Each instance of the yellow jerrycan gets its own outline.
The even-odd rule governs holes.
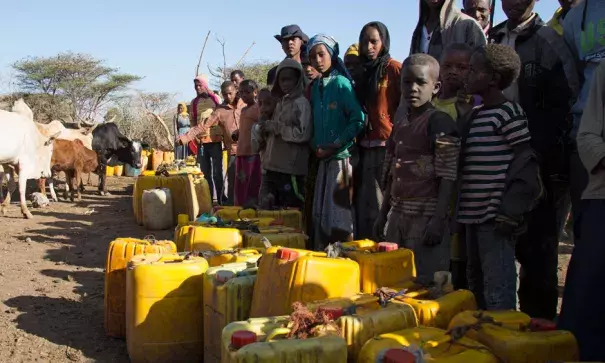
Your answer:
[[[251,231],[243,231],[244,245],[246,247],[265,247],[263,241],[263,237],[267,239],[272,246],[276,246],[299,249],[305,249],[308,238],[305,234],[293,228],[276,226],[271,226],[269,227],[259,227],[259,233]]]
[[[238,229],[232,228],[220,228],[205,226],[199,226],[191,226],[188,231],[188,236],[183,247],[184,251],[216,251],[236,249],[243,247],[243,239]]]

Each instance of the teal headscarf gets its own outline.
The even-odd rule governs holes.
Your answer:
[[[339,46],[337,41],[333,37],[323,34],[317,34],[310,39],[306,46],[307,52],[309,54],[312,48],[318,45],[323,44],[326,48],[331,56],[332,62],[332,70],[331,75],[335,73],[339,74],[343,76],[352,81],[352,78],[344,64],[343,60],[339,56]]]

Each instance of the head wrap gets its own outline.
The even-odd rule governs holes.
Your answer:
[[[354,43],[349,47],[345,53],[345,57],[348,56],[359,56],[359,48],[358,43]]]
[[[187,104],[185,102],[181,102],[177,105],[182,106],[182,111],[178,114],[181,115],[188,115]],[[178,109],[177,107],[177,111],[178,113]]]
[[[194,82],[196,81],[200,83],[202,87],[202,92],[207,94],[209,98],[213,100],[216,105],[218,105],[221,103],[220,100],[217,95],[212,92],[209,88],[208,83],[203,75],[199,75],[194,78]]]
[[[376,21],[367,24],[363,27],[360,33],[359,39],[360,45],[363,40],[366,30],[370,27],[375,28],[378,32],[382,42],[382,49],[375,60],[370,60],[366,54],[360,53],[360,60],[364,68],[364,76],[361,84],[359,88],[359,93],[360,101],[366,105],[370,102],[374,102],[374,98],[378,92],[379,84],[385,77],[387,65],[391,57],[389,53],[390,47],[390,36],[387,28],[383,23]]]
[[[321,34],[317,34],[309,40],[306,48],[309,53],[315,46],[320,45],[324,45],[331,57],[332,61],[332,69],[331,74],[335,72],[343,76],[352,81],[352,78],[344,64],[344,62],[339,57],[339,46],[337,41],[332,37],[327,35]]]

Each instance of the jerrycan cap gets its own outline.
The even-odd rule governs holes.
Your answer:
[[[226,270],[219,270],[215,275],[215,280],[219,283],[224,283],[233,278],[236,276],[236,273],[232,271]]]
[[[317,309],[318,313],[325,313],[329,318],[333,320],[337,320],[339,318],[344,315],[344,310],[342,307],[336,306],[322,306]]]
[[[378,248],[378,252],[388,252],[393,251],[398,249],[399,247],[397,243],[389,242],[381,242],[377,244]]]
[[[531,331],[553,331],[557,329],[555,323],[551,321],[546,319],[536,318],[532,318],[529,323],[529,327]]]
[[[295,260],[299,257],[299,253],[296,251],[290,249],[284,248],[277,250],[276,255],[277,258],[281,260],[291,261]]]
[[[249,344],[255,343],[257,340],[257,336],[254,332],[242,330],[240,331],[235,331],[231,337],[231,346],[235,349],[239,349]]]
[[[416,359],[413,354],[403,349],[390,349],[386,351],[382,361],[384,363],[416,363]]]

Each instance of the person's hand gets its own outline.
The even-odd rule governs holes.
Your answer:
[[[239,138],[239,130],[235,130],[232,134],[231,137],[234,142],[237,142]]]
[[[339,145],[335,144],[326,144],[324,145],[319,145],[317,149],[316,154],[319,159],[325,159],[330,157],[335,154],[340,147]]]
[[[276,122],[272,120],[268,120],[264,121],[263,129],[264,133],[269,134],[278,134],[278,127],[277,122]]]
[[[381,214],[383,213],[380,213],[379,217],[378,217],[373,226],[373,234],[375,241],[379,242],[384,241],[386,240],[385,233],[386,217]]]
[[[423,241],[424,245],[429,246],[437,246],[442,242],[444,235],[447,223],[447,218],[443,218],[438,216],[433,216],[427,225],[424,236]]]
[[[457,93],[457,98],[456,105],[460,114],[461,115],[465,115],[473,109],[474,102],[472,96],[470,96],[470,102],[468,99],[469,95],[467,94],[462,90]]]
[[[494,228],[496,233],[506,238],[512,238],[515,234],[515,232],[520,228],[520,223],[517,221],[504,215],[498,214],[495,219],[495,224]]]
[[[175,146],[179,146],[184,144],[183,143],[180,137],[178,136],[177,136],[174,141]]]

